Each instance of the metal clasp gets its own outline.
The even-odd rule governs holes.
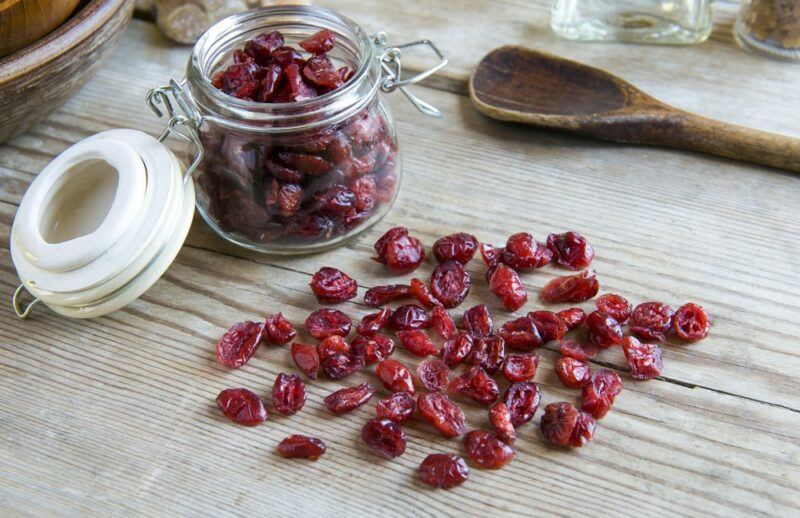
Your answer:
[[[202,116],[190,104],[187,100],[180,85],[173,78],[168,86],[151,89],[148,93],[146,99],[151,110],[160,118],[164,116],[163,108],[170,118],[167,126],[157,140],[163,143],[171,134],[181,140],[194,144],[196,151],[195,158],[183,175],[184,182],[189,180],[200,164],[204,156],[204,148],[199,136],[199,129],[202,122]],[[170,98],[170,94],[177,104],[182,113],[176,113]]]
[[[442,117],[442,112],[409,91],[406,87],[420,82],[445,67],[449,59],[429,40],[425,39],[399,45],[387,46],[388,36],[383,32],[377,32],[370,37],[381,52],[379,58],[383,72],[386,76],[381,85],[381,91],[388,93],[398,90],[419,110],[424,114],[435,117]],[[430,48],[437,56],[440,62],[434,66],[407,79],[402,79],[402,66],[401,62],[402,50],[418,46],[424,46]]]
[[[22,294],[27,291],[23,283],[16,288],[16,289],[12,297],[12,303],[13,309],[17,317],[21,319],[27,319],[33,309],[40,301],[41,299],[35,298],[23,308],[22,301]]]

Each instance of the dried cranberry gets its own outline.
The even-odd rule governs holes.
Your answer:
[[[305,50],[314,54],[321,54],[326,53],[333,49],[335,44],[335,35],[330,29],[322,29],[298,44]]]
[[[284,45],[284,36],[278,31],[273,31],[270,33],[264,33],[257,36],[247,42],[245,46],[245,52],[255,58],[260,58],[267,59],[271,57],[272,52],[273,52]]]
[[[285,217],[289,217],[299,210],[303,194],[303,189],[299,184],[288,183],[281,186],[277,194],[278,209],[281,215]]]
[[[548,248],[541,244],[536,242],[531,234],[527,233],[518,233],[509,237],[506,246],[501,255],[501,261],[517,271],[540,268],[549,263],[552,258],[552,253]]]
[[[523,425],[532,419],[538,407],[541,400],[541,393],[539,387],[535,384],[531,382],[518,382],[511,385],[505,392],[503,396],[503,401],[509,409],[511,413],[511,423],[516,427]]]
[[[313,276],[310,285],[313,292],[316,296],[318,301],[322,303],[334,303],[348,300],[356,296],[358,287],[357,282],[343,272],[335,268],[327,267],[323,267]]]
[[[438,453],[429,455],[420,463],[419,472],[420,481],[436,488],[447,489],[455,487],[460,485],[467,480],[469,473],[468,468],[463,459],[454,454]]]
[[[480,244],[480,250],[483,262],[489,270],[490,269],[497,267],[500,261],[500,256],[502,255],[503,249],[501,248],[499,249],[487,243]]]
[[[687,303],[679,308],[675,313],[673,319],[673,328],[678,337],[682,340],[689,342],[693,342],[701,340],[708,336],[710,328],[710,324],[708,316],[704,309],[699,305],[692,303]]]
[[[593,344],[604,349],[621,344],[623,339],[623,333],[620,324],[611,316],[599,310],[589,314],[586,320],[589,340]]]
[[[527,313],[527,317],[532,320],[539,333],[543,343],[552,340],[561,340],[567,331],[567,327],[563,320],[554,313],[550,311],[535,311]]]
[[[659,302],[646,302],[636,306],[631,315],[629,323],[631,332],[638,337],[645,340],[660,341],[665,341],[665,334],[669,331],[672,326],[674,312],[670,306]]]
[[[253,355],[261,343],[264,333],[264,325],[260,323],[256,323],[249,321],[235,323],[218,341],[216,345],[216,355],[219,362],[226,366],[233,368],[238,368],[245,364]]]
[[[611,316],[620,324],[624,324],[629,318],[633,309],[630,303],[623,297],[619,295],[610,293],[600,296],[595,302],[597,309]]]
[[[424,261],[425,255],[425,250],[418,239],[409,236],[407,227],[395,227],[386,232],[374,245],[377,255],[373,259],[378,262],[385,265],[391,270],[397,273],[407,273],[414,270]]]
[[[310,99],[317,96],[317,91],[303,81],[303,77],[299,66],[295,63],[289,63],[284,69],[286,80],[281,101],[290,102],[298,102]],[[277,54],[282,49],[280,49],[273,54]]]
[[[291,347],[291,355],[293,360],[299,369],[311,379],[317,379],[320,362],[316,347],[315,346],[294,342]]]
[[[506,345],[514,349],[523,350],[528,350],[540,347],[542,344],[542,340],[537,328],[532,320],[526,316],[505,322],[501,327],[498,333],[503,339]]]
[[[450,370],[444,362],[438,359],[431,359],[420,362],[417,368],[417,374],[421,383],[428,391],[435,392],[444,389],[449,383],[449,374]]]
[[[312,312],[306,320],[306,327],[309,333],[315,338],[321,340],[329,336],[336,335],[346,337],[350,332],[352,325],[351,319],[344,312],[334,309],[328,308],[324,308]]]
[[[474,337],[475,339],[491,335],[493,331],[493,323],[491,315],[487,306],[482,304],[469,308],[464,314],[461,323],[462,328]]]
[[[456,261],[449,261],[438,264],[431,277],[430,288],[431,292],[442,304],[445,308],[452,308],[458,306],[466,297],[470,291],[471,283],[470,276],[462,264]]]
[[[370,289],[365,293],[364,300],[367,305],[374,307],[379,307],[385,305],[389,302],[399,299],[408,298],[412,297],[410,286],[399,284],[394,285],[378,286]]]
[[[417,278],[412,278],[410,282],[410,294],[420,302],[424,306],[428,308],[432,308],[436,306],[441,306],[441,304],[433,295],[424,282]]]
[[[557,316],[563,320],[568,330],[574,329],[580,326],[584,322],[586,315],[583,309],[575,307],[577,308],[570,308],[557,312]]]
[[[341,335],[331,335],[322,340],[317,347],[317,352],[320,359],[323,360],[334,354],[339,354],[350,355],[352,351],[351,347]]]
[[[540,429],[545,438],[551,443],[558,446],[582,447],[593,438],[596,427],[596,420],[589,413],[577,410],[574,406],[566,402],[548,404],[540,421]]]
[[[404,453],[407,441],[405,432],[400,425],[388,419],[375,418],[368,421],[363,427],[361,436],[363,441],[368,445],[378,454],[388,459],[392,459],[398,457]]]
[[[376,409],[378,417],[389,419],[396,423],[401,424],[411,418],[416,407],[416,403],[412,396],[406,392],[397,392],[386,398],[380,400],[377,405]]]
[[[378,363],[376,369],[376,375],[386,389],[395,392],[407,392],[414,395],[415,390],[413,377],[410,370],[404,365],[397,360],[387,359]]]
[[[490,374],[496,373],[501,367],[505,358],[505,343],[502,337],[495,335],[479,338],[474,340],[470,363],[474,365],[479,365]]]
[[[339,415],[349,412],[358,407],[368,402],[370,398],[374,395],[375,389],[368,383],[341,389],[325,397],[323,401],[326,407],[334,414]]]
[[[461,393],[477,402],[481,404],[487,405],[497,400],[499,393],[499,388],[496,381],[490,376],[479,366],[475,366],[451,381],[448,387],[448,391],[452,394]]]
[[[326,450],[326,446],[324,442],[318,438],[301,435],[290,435],[281,441],[277,448],[278,452],[282,457],[291,459],[300,458],[311,460],[316,460],[324,454]]]
[[[505,308],[509,311],[515,311],[523,306],[527,301],[528,296],[525,287],[516,271],[504,264],[500,264],[492,270],[488,281],[490,289],[502,302]]]
[[[324,90],[334,90],[339,87],[344,83],[344,79],[327,56],[323,55],[315,55],[308,59],[303,69],[303,74],[316,88]]]
[[[479,467],[485,469],[500,469],[509,463],[514,458],[514,451],[510,446],[499,439],[495,434],[482,430],[475,430],[468,433],[465,438],[465,445],[467,453],[473,463]]]
[[[476,252],[478,247],[478,241],[474,236],[462,232],[443,237],[435,242],[433,248],[433,252],[438,262],[455,261],[465,264],[471,260]]]
[[[441,353],[442,359],[448,367],[453,367],[463,362],[468,357],[472,350],[474,343],[473,338],[466,331],[460,331],[452,338],[444,342]]]
[[[356,329],[357,333],[363,336],[373,336],[380,332],[381,329],[386,326],[390,317],[392,312],[389,308],[384,308],[378,312],[372,313],[364,316]]]
[[[395,343],[389,336],[382,334],[377,334],[371,337],[359,336],[353,339],[351,346],[354,355],[363,359],[366,365],[371,365],[375,363],[386,359],[393,354],[395,347]]]
[[[254,426],[259,424],[268,419],[269,415],[261,400],[255,393],[243,388],[236,388],[234,389],[227,389],[220,392],[216,399],[218,408],[230,419],[235,422],[247,426]]]
[[[503,374],[506,379],[511,382],[517,382],[530,381],[535,376],[538,366],[539,356],[531,354],[509,354],[505,359],[503,366]]]
[[[594,256],[594,251],[585,238],[577,233],[572,231],[561,234],[549,234],[547,241],[547,246],[551,250],[555,262],[564,267],[573,270],[580,270],[586,268],[591,262]]]
[[[568,339],[563,339],[559,348],[562,355],[584,361],[594,357],[598,351],[594,345],[587,343],[580,342],[576,340]]]
[[[264,328],[267,340],[274,345],[283,345],[294,339],[297,334],[297,332],[292,324],[279,312],[279,313],[266,318]]]
[[[287,415],[296,413],[303,407],[306,400],[306,390],[304,384],[298,375],[291,374],[279,373],[275,380],[272,391],[272,402],[277,412]]]
[[[439,392],[430,392],[419,396],[417,403],[420,415],[440,432],[445,438],[452,438],[466,433],[466,420],[464,415],[460,408],[447,396]]]
[[[443,307],[439,306],[433,308],[430,319],[431,326],[442,338],[447,339],[452,338],[457,332],[456,326],[451,316]]]
[[[589,299],[595,296],[599,290],[599,285],[596,272],[592,270],[587,270],[575,275],[559,277],[548,282],[543,288],[540,294],[541,299],[551,303],[560,302],[581,302]]]
[[[498,438],[505,443],[510,445],[514,443],[516,438],[516,434],[515,429],[511,421],[512,417],[510,410],[504,402],[497,402],[490,407],[489,412],[489,418],[490,422],[493,427]]]
[[[652,379],[662,374],[663,368],[662,350],[657,344],[644,344],[633,337],[626,337],[622,343],[623,350],[631,370],[631,377],[638,380]]]
[[[569,388],[581,388],[590,378],[590,368],[587,362],[566,356],[561,356],[556,361],[554,365],[554,370],[563,385]]]
[[[358,371],[364,367],[365,363],[364,358],[360,356],[351,356],[346,354],[335,352],[321,359],[321,368],[328,378],[336,380],[344,378]]]
[[[594,418],[599,419],[605,416],[612,405],[615,398],[622,390],[622,383],[617,373],[607,370],[601,370],[592,374],[590,380],[582,388],[582,410],[589,412]]]
[[[398,307],[392,314],[389,321],[389,327],[395,330],[407,330],[424,328],[430,325],[429,319],[423,308],[417,305],[411,304]]]
[[[396,333],[399,340],[403,347],[416,356],[423,357],[431,355],[436,355],[438,352],[437,348],[427,335],[422,330],[401,330]]]

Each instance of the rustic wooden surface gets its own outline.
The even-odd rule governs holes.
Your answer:
[[[524,44],[604,67],[674,105],[725,120],[797,135],[799,68],[751,57],[731,41],[729,11],[708,43],[688,48],[580,44],[558,40],[548,31],[545,1],[372,2],[342,0],[325,2],[399,41],[424,36],[436,40],[452,59],[445,75],[416,91],[445,112],[443,120],[424,119],[400,96],[390,97],[404,151],[404,184],[398,203],[383,222],[347,246],[325,254],[292,259],[259,256],[226,245],[198,220],[174,266],[139,301],[109,316],[91,321],[69,321],[39,307],[29,321],[17,321],[6,303],[0,311],[0,514],[333,515],[578,514],[793,515],[800,506],[800,356],[798,210],[800,182],[795,175],[719,159],[664,150],[620,146],[494,122],[477,113],[464,95],[468,71],[490,48],[507,43]],[[367,287],[387,282],[385,269],[369,260],[372,243],[385,229],[405,224],[428,245],[445,233],[468,229],[483,240],[499,243],[513,231],[528,230],[541,237],[548,232],[575,228],[592,240],[603,291],[616,291],[635,301],[662,299],[676,306],[691,299],[705,306],[713,316],[712,337],[695,345],[666,344],[664,377],[634,384],[618,349],[604,353],[594,366],[620,369],[625,388],[588,448],[567,452],[545,446],[534,422],[521,429],[514,461],[499,473],[473,469],[468,483],[452,491],[430,491],[416,481],[416,465],[431,451],[461,451],[458,443],[441,439],[417,418],[410,426],[407,454],[392,462],[379,460],[358,441],[359,429],[374,410],[374,402],[345,417],[330,417],[320,400],[338,387],[371,379],[366,371],[344,382],[309,382],[309,399],[302,413],[246,430],[223,420],[213,401],[221,388],[244,385],[267,397],[276,373],[292,369],[287,348],[265,347],[243,368],[232,372],[215,363],[213,344],[232,322],[281,310],[298,325],[316,304],[306,285],[320,265],[340,266]],[[0,150],[0,292],[7,301],[18,281],[6,250],[15,209],[28,183],[53,156],[77,140],[109,127],[137,127],[156,134],[162,126],[143,106],[146,90],[182,73],[189,48],[172,46],[148,21],[134,20],[108,64],[62,109]],[[316,463],[284,462],[273,452],[277,442],[290,433],[310,433],[326,439],[330,452]],[[545,401],[576,400],[576,393],[562,388],[551,370],[557,354],[552,343],[542,350],[539,374]],[[464,307],[488,299],[498,322],[509,318],[490,297],[478,260],[474,260],[474,288]],[[538,289],[560,271],[550,268],[524,276],[535,308]],[[463,401],[471,426],[486,426],[485,410]],[[356,319],[369,311],[358,301],[341,306]],[[433,267],[430,260],[417,273],[427,275]]]

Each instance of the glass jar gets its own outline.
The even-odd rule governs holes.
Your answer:
[[[737,20],[734,30],[734,34],[738,43],[747,50],[770,57],[792,61],[800,61],[800,0],[743,0],[741,13]]]
[[[551,7],[551,25],[554,31],[561,36],[569,39],[591,41],[615,41],[662,44],[690,44],[704,42],[710,34],[713,26],[711,7],[711,0],[553,0]]]
[[[168,104],[170,94],[184,112],[176,116],[184,120],[169,125],[183,140],[194,140],[199,151],[192,171],[197,193],[197,207],[204,220],[219,234],[235,244],[267,253],[284,255],[322,251],[341,244],[380,220],[391,207],[399,189],[402,171],[399,146],[394,124],[382,94],[412,84],[445,66],[446,58],[427,40],[389,48],[384,34],[368,36],[358,24],[332,11],[310,6],[287,6],[256,9],[228,17],[209,29],[195,44],[184,81],[150,93],[151,107]],[[255,36],[277,30],[284,35],[286,45],[295,45],[323,28],[336,34],[336,45],[328,55],[337,67],[348,66],[354,74],[342,87],[311,99],[288,103],[260,103],[235,98],[216,88],[209,79],[232,63],[233,52]],[[441,58],[437,66],[408,80],[400,80],[400,49],[414,45],[428,45]],[[435,116],[439,112],[404,90],[407,97],[424,112]]]

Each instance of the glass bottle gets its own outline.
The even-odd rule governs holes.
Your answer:
[[[743,0],[741,12],[734,29],[734,34],[738,43],[747,50],[774,58],[790,61],[800,61],[800,0]]]
[[[590,41],[615,41],[660,44],[693,44],[705,41],[711,33],[713,22],[711,10],[711,0],[553,0],[551,7],[551,26],[556,33],[568,39]]]

